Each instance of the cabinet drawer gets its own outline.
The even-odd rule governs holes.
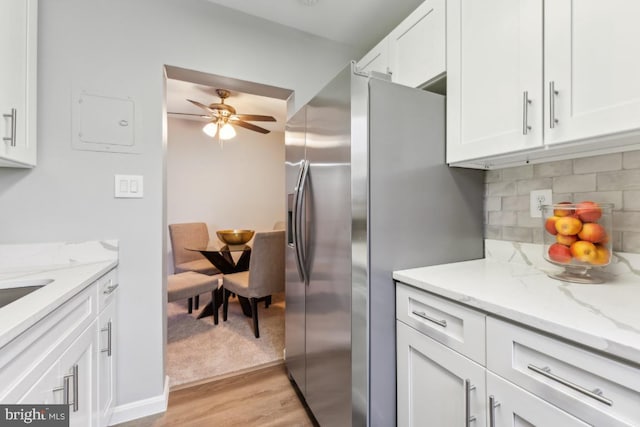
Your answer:
[[[396,313],[397,319],[409,325],[439,342],[483,365],[485,364],[485,315],[444,299],[401,283],[397,283],[396,290]]]
[[[640,369],[605,357],[581,348],[512,324],[492,318],[487,318],[487,368],[530,392],[548,401],[588,423],[600,426],[640,426]]]

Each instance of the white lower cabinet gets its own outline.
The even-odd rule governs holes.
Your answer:
[[[491,427],[556,426],[568,427],[579,426],[640,427],[640,368],[565,341],[492,316],[424,291],[399,283],[396,287],[397,343],[397,388],[398,426],[487,426]]]
[[[549,403],[520,388],[487,370],[486,386],[487,384],[489,427],[557,426],[568,427],[577,427],[589,425],[572,416]]]
[[[483,367],[399,321],[397,326],[398,426],[466,426],[485,427],[485,375]]]
[[[116,289],[117,277],[116,270],[112,270],[97,280],[0,349],[0,402],[7,404],[17,403],[28,404],[68,404],[70,427],[108,426],[115,402],[115,361]]]

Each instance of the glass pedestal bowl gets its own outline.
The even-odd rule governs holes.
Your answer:
[[[557,204],[542,206],[542,214],[544,243],[543,256],[549,262],[560,267],[564,267],[564,271],[556,274],[549,274],[549,277],[559,280],[577,283],[605,283],[605,276],[601,273],[602,268],[610,263],[612,254],[612,204],[584,201],[579,203],[562,202]]]

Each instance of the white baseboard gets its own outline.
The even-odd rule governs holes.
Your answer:
[[[169,376],[165,377],[164,389],[162,394],[157,396],[117,406],[114,410],[108,425],[114,425],[166,411],[168,402],[169,390]]]

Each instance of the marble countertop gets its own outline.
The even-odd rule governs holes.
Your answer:
[[[0,349],[20,334],[118,264],[118,242],[113,240],[107,241],[48,243],[44,244],[12,245],[0,245],[0,288],[9,287],[16,283],[41,279],[54,279],[51,283],[5,306],[0,308]]]
[[[601,351],[640,364],[640,255],[616,253],[610,265],[605,268],[608,278],[605,284],[578,284],[561,281],[548,277],[547,273],[561,271],[543,259],[541,245],[486,240],[485,259],[396,271],[393,275],[394,279],[472,307]]]

